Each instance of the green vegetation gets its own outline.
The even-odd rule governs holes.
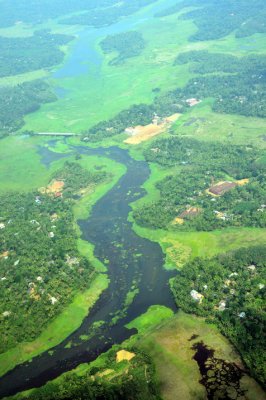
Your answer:
[[[4,87],[0,87],[0,138],[21,128],[24,125],[23,118],[27,113],[31,113],[37,110],[42,103],[52,102],[56,100],[56,96],[52,93],[48,84],[40,80],[30,82],[26,82],[20,85],[13,87],[8,86]]]
[[[152,4],[146,12],[143,8],[134,17],[138,22],[145,18],[145,23],[138,23],[138,30],[143,36],[145,43],[145,47],[139,56],[128,59],[126,63],[116,66],[109,65],[110,55],[103,57],[99,44],[106,35],[106,30],[97,32],[97,38],[92,40],[90,33],[84,32],[85,37],[84,41],[93,49],[102,54],[97,58],[97,63],[93,63],[91,59],[87,59],[90,70],[89,74],[85,73],[78,75],[69,73],[67,77],[53,79],[54,85],[64,88],[71,95],[60,98],[52,105],[44,105],[38,112],[29,115],[25,118],[26,129],[36,131],[67,132],[71,131],[78,132],[86,131],[101,121],[107,121],[112,118],[122,110],[129,108],[132,104],[150,104],[153,100],[156,93],[154,89],[159,88],[161,92],[184,84],[189,76],[186,66],[173,66],[178,50],[186,47],[188,35],[195,30],[191,21],[183,21],[177,26],[175,19],[170,17],[166,22],[150,18],[153,10]],[[57,24],[52,30],[59,29]],[[125,20],[125,30],[127,27],[127,20]],[[110,26],[110,36],[113,30]],[[130,23],[128,29],[132,29]]]
[[[51,67],[62,62],[64,57],[64,53],[58,47],[68,43],[73,37],[65,35],[53,35],[46,31],[36,31],[33,36],[24,38],[20,37],[12,38],[0,37],[0,77],[20,74],[31,71]]]
[[[142,335],[147,333],[147,330],[152,330],[155,326],[163,323],[167,320],[173,316],[173,311],[163,306],[158,306],[154,305],[149,308],[147,312],[141,315],[134,320],[130,322],[126,327],[130,329],[135,328],[138,330],[138,334]],[[129,339],[129,344],[131,341],[134,343],[135,338],[134,337],[131,339]]]
[[[97,4],[95,9],[91,8],[91,10],[80,14],[71,16],[60,21],[63,23],[73,25],[75,24],[92,26],[97,28],[113,24],[118,21],[123,17],[130,15],[136,12],[141,8],[146,6],[154,2],[156,0],[132,0],[129,2],[125,2],[121,3],[117,6],[116,0],[111,0],[111,7],[109,2],[104,1],[104,8],[100,8],[98,4]]]
[[[86,171],[79,163],[75,162],[66,161],[63,167],[55,172],[52,177],[57,180],[64,182],[64,197],[71,197],[83,194],[83,190],[93,185],[94,186],[99,184],[111,177],[104,171],[98,171],[94,169],[93,171]]]
[[[54,19],[64,15],[85,10],[101,9],[112,5],[116,3],[116,0],[94,0],[88,3],[87,1],[82,0],[78,0],[74,2],[68,2],[66,3],[62,0],[57,0],[53,1],[49,0],[44,0],[41,4],[37,4],[34,0],[30,0],[25,8],[25,4],[19,0],[12,1],[8,0],[1,5],[1,10],[0,27],[6,27],[11,26],[19,22],[30,23],[43,23],[50,19]]]
[[[201,318],[192,315],[188,315],[180,311],[175,316],[159,325],[149,334],[141,336],[136,341],[135,346],[146,353],[150,355],[155,365],[160,388],[160,393],[163,399],[168,400],[176,399],[177,400],[187,400],[202,399],[206,398],[206,393],[203,385],[200,384],[201,376],[198,366],[193,357],[196,351],[192,349],[193,344],[203,341],[208,348],[215,350],[215,357],[230,363],[235,363],[240,366],[242,365],[241,359],[232,346],[219,332],[214,324],[208,324]],[[264,399],[264,392],[257,383],[246,375],[241,378],[240,382],[242,390],[247,390],[246,394],[247,398],[262,400]],[[194,340],[190,339],[194,336]]]
[[[72,372],[67,373],[55,380],[38,389],[32,390],[18,395],[12,398],[17,400],[21,399],[30,400],[45,400],[74,399],[118,399],[129,399],[133,398],[137,400],[160,400],[157,384],[155,378],[155,373],[153,364],[150,358],[142,352],[134,348],[126,348],[126,356],[130,355],[134,357],[128,361],[125,357],[120,362],[118,358],[119,351],[124,351],[124,349],[118,346],[114,346],[111,350],[101,356],[94,362],[88,365],[84,364]]]
[[[60,176],[61,180],[53,180],[48,187],[41,190],[41,194],[36,192],[26,194],[10,193],[2,195],[0,199],[1,219],[0,229],[1,241],[0,255],[1,269],[1,343],[1,353],[21,342],[35,339],[41,332],[50,320],[60,313],[72,298],[75,291],[86,289],[93,275],[93,269],[86,258],[80,257],[78,253],[76,238],[73,227],[72,197],[82,188],[99,183],[107,178],[106,172],[89,172],[77,164],[67,162],[64,168],[56,173],[56,177]],[[36,265],[38,265],[38,273],[36,273]]]
[[[254,148],[247,148],[243,146],[232,146],[215,143],[200,142],[194,139],[171,137],[154,141],[145,151],[147,161],[156,162],[163,166],[178,166],[179,170],[155,184],[160,193],[160,199],[134,209],[133,217],[139,225],[150,228],[166,228],[170,226],[174,229],[206,231],[233,226],[250,226],[265,227],[264,199],[266,195],[265,180],[265,164],[258,162],[263,153]]]
[[[39,163],[35,146],[42,143],[40,138],[22,139],[18,137],[12,137],[2,140],[6,155],[12,166],[12,177],[8,171],[3,170],[3,175],[4,190],[8,189],[29,191],[35,187],[46,184],[51,180],[51,176],[65,179],[65,188],[69,195],[64,195],[65,199],[72,197],[71,192],[75,191],[84,185],[88,185],[81,198],[71,204],[75,220],[87,218],[93,204],[109,190],[125,171],[125,167],[111,160],[100,157],[83,157],[77,162],[65,162],[66,170],[64,171],[62,160],[52,164],[52,168],[42,171],[41,163],[34,175],[27,186],[25,176],[31,174],[34,167]],[[102,292],[108,285],[108,277],[104,274],[97,275],[93,274],[89,280],[90,284],[86,283],[86,289],[80,293],[79,289],[68,294],[74,296],[69,305],[65,303],[63,310],[43,329],[41,334],[33,341],[21,343],[0,355],[0,375],[2,375],[20,363],[24,362],[58,344],[79,327],[89,310]],[[105,272],[106,268],[93,256],[93,246],[78,237],[77,242],[78,257],[86,258],[91,266],[98,272]],[[75,232],[73,238],[81,235],[77,224],[74,224]],[[106,179],[103,177],[110,177],[110,173],[106,174],[106,170],[114,172],[112,179]],[[12,181],[12,186],[8,186],[10,177]],[[14,164],[18,166],[18,171],[14,169]],[[12,152],[15,146],[17,154]],[[69,277],[72,273],[69,269]],[[103,179],[99,180],[101,174]]]
[[[243,248],[231,253],[210,259],[204,259],[198,258],[191,262],[187,263],[172,285],[177,305],[185,311],[206,317],[216,323],[221,330],[237,348],[251,372],[259,380],[265,384],[265,344],[264,340],[265,328],[265,311],[263,307],[265,292],[265,246],[258,246],[249,248]]]
[[[264,24],[266,9],[264,0],[254,0],[251,7],[248,0],[239,0],[236,4],[229,0],[225,0],[222,4],[219,0],[184,0],[169,8],[157,13],[157,17],[161,17],[177,13],[187,7],[196,7],[195,10],[185,12],[181,17],[183,19],[193,19],[193,20],[199,30],[191,36],[190,41],[198,41],[218,39],[227,35],[236,30],[236,37],[245,37],[253,34],[259,32],[265,33],[265,24]]]
[[[157,96],[152,104],[148,105],[143,104],[139,105],[133,105],[128,109],[121,112],[115,117],[108,121],[103,121],[92,128],[85,134],[86,140],[92,141],[97,140],[124,132],[125,128],[131,126],[150,124],[155,113],[162,117],[178,112],[185,112],[190,106],[194,106],[202,100],[213,99],[212,108],[214,112],[236,114],[255,117],[265,117],[266,113],[264,96],[265,90],[265,83],[263,78],[266,60],[265,56],[259,56],[259,55],[240,58],[221,54],[212,54],[205,51],[196,52],[196,50],[188,53],[181,53],[175,61],[175,65],[180,65],[190,63],[194,64],[191,72],[208,75],[193,78],[182,89],[178,88],[166,93]],[[206,74],[210,72],[215,74]]]
[[[22,342],[15,347],[1,354],[0,355],[0,376],[2,376],[17,365],[26,361],[59,344],[80,326],[83,320],[88,314],[89,311],[101,294],[108,287],[108,279],[106,274],[98,274],[91,281],[90,287],[84,291],[75,295],[70,304],[65,306],[62,312],[50,322],[49,322],[47,326],[35,340],[28,342]]]
[[[145,42],[140,32],[133,31],[123,33],[106,37],[100,44],[103,51],[106,54],[115,52],[119,54],[108,63],[111,65],[119,65],[124,62],[129,58],[134,57],[140,55],[145,46]]]
[[[175,65],[179,65],[186,64],[190,63],[191,72],[198,74],[205,74],[221,72],[226,73],[240,73],[241,71],[250,70],[256,68],[260,68],[265,65],[266,57],[261,55],[261,56],[250,55],[245,57],[236,57],[230,54],[218,53],[210,53],[204,49],[200,51],[192,51],[184,53],[179,54],[175,61]]]
[[[220,114],[212,112],[210,101],[204,101],[196,107],[192,107],[189,111],[182,115],[171,129],[171,133],[184,137],[193,137],[201,141],[212,141],[222,142],[229,145],[243,145],[247,146],[251,145],[254,147],[266,148],[266,142],[264,139],[263,133],[266,129],[266,124],[264,119],[260,118],[247,117],[234,114]]]

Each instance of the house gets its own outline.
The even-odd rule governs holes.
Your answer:
[[[228,217],[226,213],[217,211],[216,209],[214,212],[214,213],[218,219],[220,219],[224,221],[228,220]]]
[[[188,98],[190,99],[186,99],[186,103],[191,107],[192,107],[200,103],[202,101],[195,98]]]
[[[134,127],[129,127],[125,129],[125,133],[132,136],[136,134],[136,131]]]
[[[224,311],[226,308],[226,301],[225,300],[221,300],[219,304],[218,309],[220,311]]]
[[[39,196],[36,196],[35,199],[35,203],[37,204],[41,204],[41,201]]]
[[[53,305],[57,303],[58,301],[58,299],[54,297],[50,296],[50,300],[52,304]]]
[[[223,181],[225,182],[220,182],[216,184],[209,188],[209,189],[210,194],[217,195],[215,196],[220,196],[227,192],[228,191],[236,187],[237,184],[235,182],[227,181]]]
[[[7,317],[11,315],[11,312],[10,311],[6,311],[2,313],[3,317]]]
[[[53,222],[54,222],[58,220],[58,215],[55,213],[53,213],[50,218],[52,223]]]
[[[179,218],[184,219],[188,219],[193,218],[200,214],[201,210],[200,208],[196,207],[189,207],[188,209],[182,212],[179,216]]]
[[[246,268],[252,272],[255,272],[256,268],[256,266],[255,265],[251,265]]]
[[[200,305],[204,297],[203,295],[195,290],[191,290],[190,294],[193,299],[194,300],[198,302],[199,302]]]

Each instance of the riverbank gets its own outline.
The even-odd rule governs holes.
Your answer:
[[[73,208],[75,223],[75,228],[77,235],[77,244],[80,254],[88,259],[95,269],[94,277],[90,285],[86,291],[82,293],[76,293],[71,303],[65,308],[63,312],[50,323],[39,337],[31,342],[20,343],[18,346],[4,353],[0,354],[0,377],[17,365],[23,363],[40,354],[58,345],[79,327],[89,311],[99,298],[102,293],[108,286],[109,278],[104,272],[106,272],[106,268],[93,254],[94,249],[93,245],[81,239],[81,232],[78,224],[78,220],[88,218],[93,205],[113,187],[124,173],[126,169],[123,165],[104,157],[87,156],[75,161],[80,163],[82,167],[91,170],[94,168],[103,168],[107,169],[109,173],[112,172],[112,177],[100,184],[93,187],[87,188],[85,193],[81,199],[77,201]],[[8,149],[12,141],[18,141],[29,149],[30,154],[24,153],[24,157],[23,162],[25,166],[29,163],[26,169],[30,168],[32,156],[35,163],[37,161],[36,146],[40,142],[30,138],[29,141],[15,138],[7,138]],[[64,163],[65,159],[52,163],[45,175],[45,180],[40,175],[38,178],[38,183],[48,182],[49,178],[56,169]],[[14,153],[13,159],[21,156],[20,151]],[[73,154],[69,154],[67,160],[74,161]],[[25,172],[25,168],[20,172]],[[21,182],[24,182],[25,177]],[[16,187],[17,190],[21,188]]]

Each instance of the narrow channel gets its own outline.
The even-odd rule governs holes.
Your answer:
[[[176,307],[169,286],[169,280],[173,274],[163,269],[164,256],[158,244],[138,236],[132,229],[132,223],[128,221],[128,215],[131,209],[129,204],[146,194],[141,185],[148,179],[150,172],[148,164],[144,161],[136,161],[129,156],[128,152],[117,147],[108,148],[90,149],[81,146],[75,147],[75,151],[82,155],[95,155],[108,157],[127,166],[127,171],[110,191],[95,204],[89,218],[78,222],[82,232],[82,238],[95,245],[95,256],[104,263],[108,259],[108,273],[110,280],[109,288],[103,293],[79,328],[59,345],[36,357],[32,361],[21,364],[0,379],[0,397],[12,395],[20,391],[42,386],[48,381],[76,367],[81,363],[92,361],[101,353],[108,350],[115,343],[121,343],[137,331],[125,329],[125,324],[142,314],[152,305],[164,305],[176,311]],[[47,148],[41,148],[40,153],[44,164],[48,165],[63,155],[50,152]],[[129,307],[121,314],[127,294],[134,285],[139,289],[138,293]],[[92,328],[92,324],[98,321],[104,321],[96,331]],[[88,334],[90,339],[83,341],[80,337]]]

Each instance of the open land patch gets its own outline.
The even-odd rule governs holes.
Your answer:
[[[177,113],[161,120],[155,119],[154,122],[145,126],[141,126],[131,127],[127,128],[125,132],[129,134],[131,137],[127,138],[129,139],[124,140],[124,143],[129,144],[139,144],[144,141],[146,141],[152,138],[153,137],[158,135],[167,130],[171,125],[174,122],[182,115]]]

